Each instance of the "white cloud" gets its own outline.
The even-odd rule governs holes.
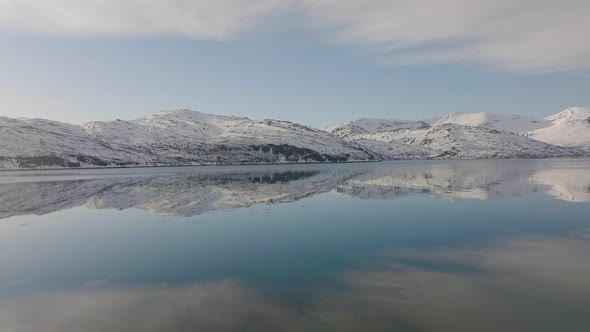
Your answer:
[[[279,0],[200,0],[196,1],[186,0],[87,0],[83,1],[73,0],[0,0],[0,31],[52,34],[85,35],[120,35],[127,36],[169,34],[209,39],[230,39],[240,32],[253,26],[257,21],[285,8],[286,3]]]
[[[336,41],[361,47],[372,47],[384,53],[387,61],[398,64],[462,62],[473,62],[513,70],[542,72],[561,71],[584,72],[590,70],[590,45],[584,33],[590,30],[590,1],[584,0],[368,0],[145,0],[89,0],[85,1],[63,0],[0,0],[0,31],[58,34],[97,35],[143,35],[170,34],[209,39],[225,39],[237,37],[240,33],[258,26],[264,26],[268,29],[276,28],[275,24],[264,24],[265,20],[278,14],[295,15],[304,19],[297,22],[305,22],[305,30],[312,32],[325,28],[333,34]]]

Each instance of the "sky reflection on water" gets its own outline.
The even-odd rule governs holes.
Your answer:
[[[31,173],[3,173],[0,182],[0,330],[13,331],[278,331],[586,331],[590,329],[590,217],[590,160],[404,162],[364,164],[202,168],[81,171],[77,174],[45,171],[47,177]]]

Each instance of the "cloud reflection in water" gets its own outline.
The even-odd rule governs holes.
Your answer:
[[[128,331],[431,331],[586,331],[590,325],[590,285],[587,278],[590,274],[590,260],[586,259],[590,244],[586,233],[575,237],[528,236],[501,241],[477,248],[437,248],[387,251],[383,262],[375,266],[334,275],[334,287],[311,287],[284,291],[297,293],[300,300],[289,301],[289,296],[277,297],[281,291],[248,285],[235,279],[226,279],[172,287],[166,286],[69,290],[0,301],[0,330],[13,332]]]

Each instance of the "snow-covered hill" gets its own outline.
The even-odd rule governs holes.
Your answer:
[[[348,133],[348,128],[359,126],[355,123],[347,123],[340,127],[336,126],[329,128],[331,132],[343,138],[364,146],[380,154],[386,159],[416,159],[429,158],[452,159],[503,158],[533,158],[575,156],[583,155],[578,149],[558,147],[538,141],[516,134],[483,127],[461,125],[448,123],[431,127],[420,121],[414,126],[374,132],[367,131],[362,134],[358,128],[354,133]],[[372,124],[373,129],[379,125]]]
[[[516,133],[526,132],[547,127],[551,125],[549,121],[532,117],[521,116],[517,115],[505,115],[482,112],[469,114],[461,113],[454,113],[422,120],[432,126],[437,126],[445,124],[454,124],[468,126],[475,126],[484,127],[501,131]]]
[[[186,163],[225,164],[263,162],[319,162],[365,160],[371,160],[379,157],[364,149],[320,130],[286,121],[272,120],[257,121],[242,117],[212,115],[188,110],[179,110],[158,113],[149,117],[130,121],[93,122],[82,125],[87,133],[96,140],[129,146]]]
[[[586,150],[590,150],[590,108],[573,107],[543,119],[539,118],[520,116],[511,116],[488,113],[477,113],[471,114],[455,113],[444,116],[422,120],[432,126],[436,126],[444,124],[455,124],[469,126],[478,126],[523,135],[549,144],[566,147],[574,147],[581,148]]]
[[[414,130],[428,128],[430,125],[422,121],[412,121],[388,119],[377,119],[363,118],[356,120],[347,122],[342,124],[326,127],[325,130],[341,137],[362,134],[375,134],[394,131],[412,129]]]
[[[174,164],[171,160],[162,159],[145,151],[139,151],[127,146],[92,139],[81,127],[54,121],[39,119],[15,119],[0,117],[0,169],[40,167],[74,167],[97,166],[134,165],[157,165]]]
[[[543,119],[520,116],[511,116],[487,113],[462,114],[458,113],[417,121],[411,121],[384,119],[360,119],[325,128],[328,132],[366,147],[380,154],[385,158],[397,159],[444,158],[529,158],[575,156],[586,154],[590,149],[590,109],[573,108]]]
[[[0,168],[63,167],[120,166],[145,166],[287,162],[314,162],[361,161],[379,159],[378,155],[324,131],[285,121],[271,120],[257,121],[242,117],[234,117],[205,114],[188,110],[159,112],[150,117],[127,121],[92,122],[79,126],[41,119],[15,119],[0,117]]]
[[[571,108],[544,119],[552,125],[527,132],[526,135],[531,138],[551,144],[555,145],[573,147],[577,147],[590,152],[590,108]]]
[[[455,114],[418,121],[365,118],[340,124],[321,130],[286,121],[274,120],[254,120],[244,117],[212,115],[188,110],[164,111],[141,119],[92,122],[78,126],[49,120],[0,117],[0,169],[75,167],[145,166],[320,162],[363,161],[387,159],[413,159],[436,158],[454,159],[493,158],[533,158],[590,155],[590,108],[572,108],[544,119],[483,113],[469,114]]]

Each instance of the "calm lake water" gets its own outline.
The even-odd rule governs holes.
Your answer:
[[[486,331],[590,331],[590,159],[561,159],[551,160],[424,161],[323,165],[293,165],[0,172],[0,332],[138,331]]]

